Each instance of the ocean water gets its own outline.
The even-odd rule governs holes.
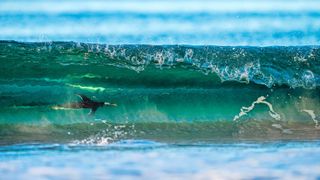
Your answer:
[[[94,145],[89,146],[83,145],[40,144],[5,146],[0,148],[0,159],[5,162],[0,162],[2,178],[7,179],[25,179],[27,176],[36,179],[151,179],[237,179],[241,178],[252,179],[319,179],[319,141],[309,142],[301,142],[243,143],[231,143],[214,144],[200,143],[191,145],[189,144],[167,144],[138,140],[130,140],[102,146]]]
[[[319,45],[320,13],[319,0],[294,0],[290,2],[286,0],[261,0],[257,1],[251,0],[229,0],[225,1],[219,0],[173,0],[123,0],[119,1],[113,0],[102,1],[98,0],[87,1],[83,0],[56,1],[50,0],[20,0],[16,1],[2,0],[0,8],[0,40],[33,41],[66,41],[89,42],[111,44],[166,44],[219,45],[265,46],[282,45],[288,46],[305,45]]]
[[[320,179],[319,147],[320,129],[320,1],[248,1],[155,1],[138,0],[134,1],[5,1],[0,1],[0,177],[7,179],[141,179],[290,179],[294,178],[309,179]],[[96,101],[116,103],[116,107],[99,107],[94,115],[88,115],[90,109],[56,108],[62,104],[81,101],[76,94],[83,94]]]

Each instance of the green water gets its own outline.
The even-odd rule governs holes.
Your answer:
[[[110,46],[106,45],[58,42],[42,43],[22,43],[2,41],[0,53],[1,68],[0,75],[0,102],[2,106],[0,110],[1,144],[32,142],[71,142],[75,141],[86,142],[95,142],[107,139],[113,141],[124,139],[149,139],[166,142],[205,141],[253,139],[315,139],[319,137],[318,128],[320,96],[319,92],[319,49],[315,46],[293,47],[230,47],[208,46],[166,46],[130,45]],[[116,103],[118,107],[100,107],[93,116],[88,116],[90,109],[54,109],[53,107],[66,103],[82,101],[75,94],[84,94],[93,100]]]

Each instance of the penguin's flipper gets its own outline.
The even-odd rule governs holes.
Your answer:
[[[92,102],[92,100],[86,96],[81,94],[75,94],[77,95],[81,98],[83,102]]]
[[[95,113],[98,107],[93,107],[88,114],[88,115],[92,115],[92,117]]]

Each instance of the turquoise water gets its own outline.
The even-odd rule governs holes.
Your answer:
[[[222,1],[169,1],[144,1],[144,6],[139,6],[143,1],[68,1],[22,1],[0,1],[0,177],[7,179],[89,179],[152,179],[250,179],[291,178],[319,179],[320,95],[319,1],[248,1],[227,3]],[[83,94],[95,101],[117,103],[116,107],[99,107],[94,116],[88,115],[89,109],[56,108],[63,104],[81,101],[76,94]]]

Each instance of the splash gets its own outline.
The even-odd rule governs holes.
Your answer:
[[[93,136],[95,137],[91,137],[81,140],[77,140],[70,144],[79,145],[89,145],[104,146],[109,144],[113,142],[114,141],[113,138],[109,137],[105,137]]]
[[[280,120],[281,118],[279,114],[274,111],[272,104],[266,101],[265,102],[266,98],[267,97],[261,96],[248,107],[243,107],[240,109],[240,113],[234,117],[233,121],[236,121],[243,116],[247,115],[247,113],[248,113],[254,109],[256,104],[264,104],[268,106],[269,110],[269,115],[276,120]]]
[[[87,145],[104,146],[119,140],[121,139],[125,139],[131,133],[136,133],[134,125],[120,124],[122,125],[113,125],[109,123],[106,122],[106,120],[96,119],[97,123],[90,123],[91,126],[100,125],[104,126],[101,131],[84,139],[78,140],[73,141],[72,144],[79,145]],[[98,123],[102,122],[104,124],[103,125]]]

